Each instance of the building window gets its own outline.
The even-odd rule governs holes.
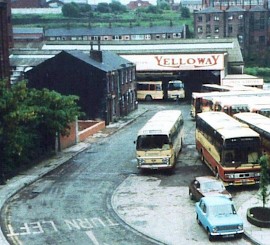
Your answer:
[[[211,20],[211,16],[212,15],[208,14],[206,16],[206,22],[209,22]]]
[[[243,35],[238,35],[238,39],[239,43],[243,43]]]
[[[132,72],[132,80],[135,80],[136,78],[136,71],[135,67],[133,67]]]
[[[124,76],[124,83],[128,83],[128,71],[126,68],[123,72]]]
[[[128,81],[131,82],[132,81],[132,77],[131,74],[132,70],[130,69],[128,69]]]
[[[121,40],[122,38],[122,36],[121,36],[116,35],[112,37],[114,41],[115,40]]]
[[[111,91],[111,75],[109,74],[107,74],[107,92],[110,93]]]
[[[155,39],[160,39],[160,35],[158,34],[157,33],[155,37],[157,38]]]
[[[211,33],[211,26],[210,25],[206,25],[206,33]]]
[[[214,31],[215,33],[219,33],[219,26],[215,26],[214,29]]]
[[[181,33],[173,33],[173,37],[176,38],[181,38]]]
[[[151,40],[151,35],[147,34],[149,35],[145,35],[145,40]]]
[[[131,35],[131,40],[144,40],[144,35]]]
[[[244,31],[244,27],[241,23],[241,25],[239,25],[238,30],[239,32],[243,33]]]
[[[254,36],[250,36],[250,44],[254,44],[255,42],[255,37]]]
[[[233,20],[233,15],[229,15],[231,16],[228,16],[228,20]]]
[[[243,19],[243,14],[240,14],[238,17],[239,20]]]
[[[233,28],[232,25],[229,25],[228,28],[228,33],[232,33],[233,32]]]
[[[120,81],[123,86],[124,83],[123,74],[123,70],[121,70],[119,74],[120,76]]]
[[[260,22],[259,27],[260,30],[264,30],[266,28],[265,24],[265,20],[264,19],[260,19],[259,24]]]
[[[202,18],[203,20],[202,16],[198,16],[197,18],[197,22],[202,22]]]
[[[200,33],[204,32],[203,31],[203,30],[202,26],[198,26],[197,28],[197,32]]]
[[[217,21],[219,21],[219,16],[214,16],[214,20]]]
[[[259,36],[259,44],[263,44],[264,46],[265,42],[265,36]]]

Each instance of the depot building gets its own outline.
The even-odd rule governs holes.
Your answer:
[[[89,42],[81,42],[81,44],[52,42],[48,42],[38,51],[14,51],[10,57],[10,61],[15,71],[18,70],[22,71],[34,66],[55,55],[64,50],[80,50],[87,53],[90,53],[90,46],[95,49],[106,50],[112,51],[127,60],[136,65],[136,80],[141,81],[161,81],[166,83],[172,80],[182,80],[184,83],[187,97],[194,91],[199,91],[202,83],[211,83],[223,85],[238,84],[260,87],[263,87],[263,79],[256,77],[244,74],[244,63],[242,53],[237,38],[227,38],[225,39],[189,39],[149,41],[116,41],[118,42],[107,41],[97,42],[90,45]]]
[[[191,92],[200,90],[201,84],[206,83],[211,83],[223,85],[245,85],[263,88],[263,79],[250,75],[244,74],[244,63],[241,50],[237,39],[232,39],[223,39],[183,40],[175,50],[165,49],[151,53],[146,54],[123,54],[122,56],[136,64],[137,76],[139,80],[173,80],[171,79],[182,80],[185,84],[187,91]]]

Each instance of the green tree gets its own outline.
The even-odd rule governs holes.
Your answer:
[[[63,96],[55,92],[44,89],[40,90],[30,89],[26,87],[26,82],[21,82],[8,88],[5,81],[1,80],[0,83],[0,172],[0,182],[3,183],[5,179],[16,174],[20,170],[26,166],[43,153],[50,149],[54,149],[54,140],[57,131],[63,135],[68,135],[69,131],[69,123],[74,121],[76,117],[82,115],[79,111],[77,104],[78,97],[74,96]]]
[[[167,2],[161,2],[159,6],[160,9],[165,10],[170,10],[171,8],[169,3]]]
[[[55,91],[51,91],[47,89],[39,90],[32,89],[32,101],[35,106],[36,112],[37,125],[43,125],[47,130],[45,131],[51,135],[55,135],[56,132],[58,132],[63,136],[67,136],[69,133],[69,124],[75,120],[77,116],[81,116],[83,114],[79,112],[79,108],[77,104],[78,97],[72,95],[68,96],[64,96]]]
[[[145,7],[145,12],[148,13],[158,14],[162,14],[163,12],[160,8],[156,6],[151,5],[149,6],[146,8]]]
[[[92,5],[86,4],[80,4],[79,6],[78,4],[80,14],[86,16],[93,16],[93,12],[91,6]]]
[[[79,17],[80,15],[80,9],[78,5],[76,3],[72,2],[70,3],[64,4],[62,8],[62,12],[65,17]]]
[[[190,10],[186,7],[181,7],[181,11],[180,9],[181,13],[181,17],[186,19],[190,18]]]
[[[127,10],[126,6],[122,5],[120,2],[116,1],[112,1],[109,5],[110,8],[113,13],[123,13],[127,11]]]
[[[261,170],[260,175],[260,188],[259,193],[262,199],[263,203],[263,207],[265,207],[266,204],[269,196],[270,195],[268,191],[269,180],[268,167],[269,163],[269,159],[267,155],[263,155],[260,159]]]
[[[96,10],[97,11],[101,13],[110,13],[111,11],[111,9],[108,3],[104,2],[102,2],[98,4]]]

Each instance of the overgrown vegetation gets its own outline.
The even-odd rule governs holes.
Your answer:
[[[127,10],[126,6],[117,1],[113,1],[110,3],[99,3],[96,9],[92,9],[90,5],[86,4],[68,3],[63,5],[62,10],[62,14],[32,15],[22,15],[17,14],[12,16],[12,22],[14,26],[25,26],[51,28],[76,28],[83,27],[87,28],[100,27],[139,26],[167,26],[171,25],[176,26],[181,26],[185,24],[189,26],[190,37],[194,36],[193,33],[194,32],[193,17],[188,8],[180,6],[179,10],[172,10],[169,4],[165,1],[158,1],[158,6],[150,6],[146,8],[139,8],[134,11],[132,10]],[[270,76],[266,68],[266,74],[263,67],[269,67],[270,63],[270,50],[263,55],[264,59],[260,54],[255,53],[244,58],[247,67],[260,66],[262,67],[247,68],[245,72],[252,75],[263,77],[266,82],[270,82]]]
[[[270,67],[260,67],[254,66],[256,67],[246,67],[244,71],[244,73],[251,75],[260,77],[264,78],[265,83],[266,82],[270,82]]]
[[[263,155],[260,159],[261,170],[260,175],[260,187],[259,194],[261,198],[263,203],[263,207],[265,207],[267,203],[268,199],[268,198],[270,194],[268,190],[269,180],[268,168],[269,164],[269,159],[267,155]]]
[[[38,159],[54,150],[55,138],[56,132],[64,136],[69,134],[69,123],[74,122],[75,118],[82,115],[77,104],[78,96],[64,96],[54,91],[44,90],[28,89],[25,80],[10,87],[6,81],[0,79],[0,172],[0,183],[4,183],[6,179],[15,175],[21,170],[25,168]]]
[[[185,24],[189,25],[189,29],[193,30],[193,22],[190,16],[190,11],[186,8],[182,8],[178,11],[171,10],[168,4],[164,3],[157,6],[150,6],[146,8],[139,8],[134,11],[127,10],[127,7],[116,1],[111,2],[113,3],[99,3],[94,11],[89,4],[76,4],[75,2],[64,4],[62,8],[62,14],[44,15],[22,15],[17,14],[12,16],[12,22],[14,26],[25,26],[51,28],[61,28],[66,27],[70,28],[83,27],[103,27],[130,26],[130,22],[134,26],[168,26],[170,23],[175,26],[181,26]]]

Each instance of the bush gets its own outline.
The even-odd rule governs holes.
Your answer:
[[[65,17],[79,17],[80,15],[80,10],[79,6],[76,3],[72,2],[73,3],[64,4],[62,8],[62,12]]]

